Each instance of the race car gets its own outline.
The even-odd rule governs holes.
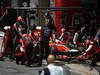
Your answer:
[[[49,44],[50,48],[51,53],[50,51],[50,53],[58,57],[57,58],[57,59],[66,60],[70,58],[79,56],[80,55],[80,51],[76,49],[73,48],[72,50],[69,46],[68,48],[68,44],[67,46],[66,43],[60,41],[55,43],[53,42]]]

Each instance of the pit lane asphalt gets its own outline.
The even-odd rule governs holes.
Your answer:
[[[47,64],[45,60],[43,62],[43,66],[41,67],[36,66],[28,67],[24,66],[26,65],[17,65],[16,66],[15,61],[12,61],[7,58],[5,58],[4,61],[0,61],[0,75],[39,75],[39,73],[46,65]],[[59,65],[63,67],[64,67],[64,71],[66,74],[67,75],[82,75],[76,72],[72,72],[69,70],[70,68],[66,66],[64,66],[65,62],[56,62],[59,67]]]
[[[4,61],[0,61],[0,75],[39,75],[39,73],[46,65],[47,67],[47,64],[45,60],[44,59],[42,67],[34,66],[34,65],[33,63],[32,67],[27,67],[24,65],[16,65],[15,61],[12,61],[7,58],[5,58]],[[77,62],[73,63],[69,63],[64,61],[56,61],[56,65],[61,66],[64,68],[64,71],[66,75],[99,75],[96,69],[94,68],[93,67],[91,71],[90,68],[88,64],[84,64],[76,63]],[[100,68],[98,68],[99,73],[100,72]]]

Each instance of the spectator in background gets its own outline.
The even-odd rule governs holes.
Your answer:
[[[62,67],[58,66],[55,65],[55,56],[51,55],[49,55],[47,59],[48,65],[46,68],[45,67],[41,73],[41,75],[64,75],[64,71]]]
[[[45,23],[50,29],[55,30],[54,21],[51,15],[50,16],[50,12],[46,12],[48,13],[45,13],[44,17],[45,19]]]

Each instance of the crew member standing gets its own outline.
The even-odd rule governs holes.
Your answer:
[[[82,27],[80,30],[75,33],[73,40],[73,44],[77,47],[82,45],[83,41],[86,37],[85,32],[85,27]]]
[[[40,43],[40,49],[41,47],[39,54],[40,54],[39,59],[39,66],[43,65],[42,64],[42,61],[45,56],[46,60],[50,52],[49,48],[49,44],[50,38],[52,35],[52,31],[49,27],[45,25],[46,26],[43,26],[41,30],[41,33],[40,40],[41,38]]]
[[[21,37],[22,37],[22,34],[27,32],[27,28],[22,17],[20,15],[18,18],[17,16],[17,21],[18,22],[14,23],[13,28],[13,32],[14,42],[13,40],[14,45],[13,49],[15,52],[15,49],[17,46]]]

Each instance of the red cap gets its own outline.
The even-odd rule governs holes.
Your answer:
[[[17,19],[17,20],[22,22],[23,20],[21,16],[20,15]]]

